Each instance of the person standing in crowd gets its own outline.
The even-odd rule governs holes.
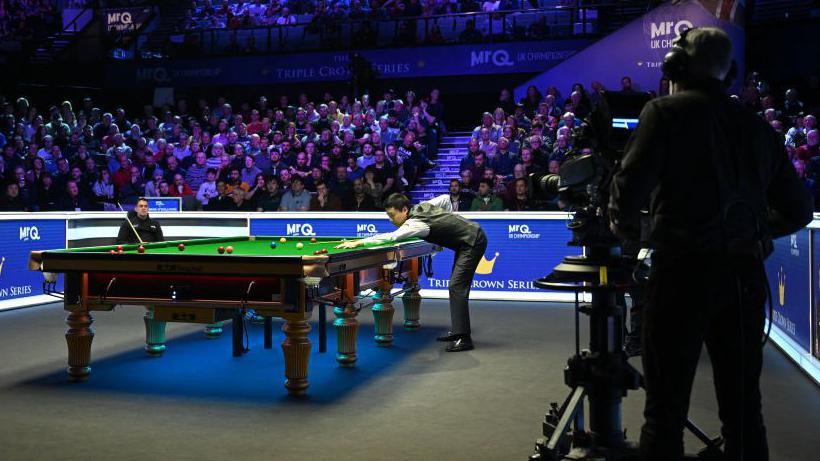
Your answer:
[[[670,96],[651,100],[644,108],[637,128],[627,146],[621,167],[613,179],[609,209],[613,231],[625,240],[640,241],[640,211],[649,201],[650,243],[654,249],[643,318],[643,365],[646,400],[639,448],[643,460],[678,460],[683,456],[683,433],[693,381],[703,343],[710,355],[727,460],[768,460],[766,431],[762,417],[760,383],[766,276],[762,260],[772,251],[771,239],[794,233],[812,220],[812,203],[785,152],[783,142],[766,123],[724,93],[732,77],[732,43],[721,28],[692,28],[681,34],[664,60],[664,71],[670,79]],[[692,187],[691,178],[699,178],[698,187]],[[625,79],[624,92],[632,88]]]

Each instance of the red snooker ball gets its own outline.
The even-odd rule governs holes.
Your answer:
[[[179,251],[184,251],[185,249],[185,245],[181,243],[182,244],[179,244],[177,248],[178,248]]]
[[[219,246],[217,249],[218,253],[220,254],[224,254],[225,250],[226,249],[222,246]]]
[[[145,253],[145,247],[141,245],[137,248],[138,253],[143,254],[141,253]]]
[[[225,248],[225,251],[229,254],[233,253],[234,249],[232,246],[229,246]]]
[[[116,248],[117,251],[119,252],[123,251],[123,247],[122,245],[118,245]]]

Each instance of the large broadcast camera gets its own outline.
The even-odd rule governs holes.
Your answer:
[[[546,203],[558,198],[574,216],[568,227],[573,235],[572,246],[612,246],[620,243],[609,230],[607,207],[609,199],[609,187],[615,167],[622,158],[628,137],[637,125],[639,116],[644,106],[651,99],[648,93],[625,94],[614,92],[606,92],[596,108],[574,133],[574,146],[557,174],[534,173],[529,175],[528,181],[533,200],[537,203]]]
[[[557,174],[533,173],[528,178],[533,201],[544,203],[558,199],[573,216],[568,225],[573,237],[568,246],[583,247],[583,254],[568,256],[547,276],[533,283],[544,290],[575,292],[575,354],[570,357],[564,370],[564,381],[572,390],[561,405],[553,401],[543,421],[543,438],[539,439],[530,460],[629,460],[637,458],[637,445],[626,440],[626,433],[621,424],[621,402],[629,390],[638,390],[642,385],[642,376],[628,361],[624,351],[626,306],[624,293],[633,293],[636,286],[635,270],[640,242],[621,242],[609,229],[608,205],[610,184],[623,156],[628,139],[637,124],[640,113],[650,98],[649,94],[605,93],[597,107],[574,133],[574,147]],[[686,428],[705,444],[706,448],[700,452],[700,459],[719,459],[721,438],[711,439],[690,421],[686,421]],[[589,316],[589,347],[582,350],[580,346],[579,313]],[[588,294],[590,302],[582,305],[579,301],[579,294]]]

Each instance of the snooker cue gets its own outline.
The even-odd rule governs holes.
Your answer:
[[[128,217],[127,213],[126,211],[126,215],[125,219],[136,236],[140,244],[140,245],[144,245],[144,243],[141,239],[138,233]],[[117,204],[122,211],[125,212],[125,211],[119,202],[117,202]]]

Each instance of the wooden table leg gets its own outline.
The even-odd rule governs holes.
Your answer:
[[[158,357],[162,355],[166,349],[166,322],[156,320],[154,316],[154,308],[150,306],[146,306],[147,311],[144,315],[144,319],[146,335],[146,340],[145,351],[149,356]]]
[[[90,364],[90,355],[94,332],[90,326],[93,322],[93,318],[89,312],[87,303],[88,295],[88,274],[81,274],[81,290],[80,305],[71,310],[66,320],[68,328],[65,334],[68,350],[68,364],[67,371],[72,381],[81,381],[87,379],[91,369]]]
[[[344,367],[354,367],[357,359],[357,336],[359,323],[356,317],[358,314],[353,303],[355,299],[353,274],[347,274],[342,277],[340,285],[342,293],[337,305],[334,306],[334,315],[338,318],[334,321],[337,337],[337,362]]]
[[[286,379],[285,386],[290,395],[299,396],[304,395],[309,384],[307,378],[309,357],[310,357],[311,344],[308,334],[311,328],[308,322],[303,318],[287,318],[285,323],[282,328],[285,335],[285,339],[281,346],[284,354]]]
[[[419,282],[420,272],[421,268],[419,259],[413,259],[410,263],[410,268],[405,288],[411,287],[402,297],[404,312],[404,330],[416,330],[420,328],[420,322],[419,324],[420,315],[421,297],[419,293],[420,289]]]
[[[383,270],[382,278],[373,298],[375,302],[372,308],[374,320],[375,340],[378,346],[383,347],[390,347],[393,342],[393,317],[395,310],[392,303],[393,297],[391,293],[392,287],[392,283],[389,270]]]

